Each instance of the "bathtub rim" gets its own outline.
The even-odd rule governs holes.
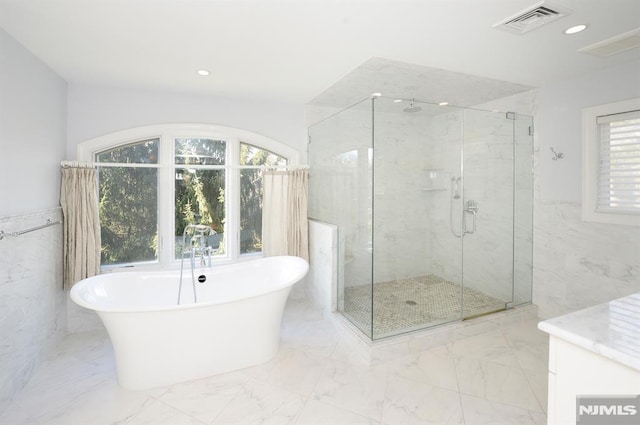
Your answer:
[[[204,308],[220,305],[228,304],[244,300],[251,299],[263,296],[267,294],[284,290],[290,290],[292,286],[301,281],[307,274],[309,270],[309,263],[301,257],[291,256],[275,256],[271,257],[265,257],[245,262],[241,262],[212,267],[212,270],[226,268],[239,268],[250,263],[257,262],[264,262],[273,259],[287,259],[283,261],[299,263],[300,268],[300,272],[293,278],[281,284],[277,287],[266,291],[259,291],[243,297],[220,301],[192,303],[186,304],[172,304],[163,306],[133,307],[104,306],[89,302],[82,297],[81,293],[83,289],[93,284],[95,280],[112,278],[116,275],[129,275],[133,274],[146,275],[160,274],[169,272],[176,273],[175,269],[152,271],[131,271],[117,272],[97,275],[92,277],[86,278],[76,283],[71,289],[69,294],[72,301],[81,307],[94,311],[97,313],[103,312],[108,313],[145,313]],[[190,284],[190,278],[186,282]],[[176,281],[176,290],[178,284]]]

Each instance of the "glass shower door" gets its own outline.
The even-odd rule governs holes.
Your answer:
[[[309,192],[313,194],[309,199],[309,218],[336,225],[337,229],[337,308],[347,319],[368,337],[372,339],[372,286],[373,252],[372,241],[373,201],[372,197],[373,187],[372,165],[373,161],[371,100],[367,99],[333,115],[309,128],[309,155],[312,171],[309,182]]]
[[[459,209],[462,215],[463,251],[463,278],[462,313],[463,319],[475,317],[504,309],[513,303],[514,281],[514,270],[513,266],[514,250],[513,236],[514,226],[514,115],[496,112],[476,110],[464,110],[463,161],[463,194],[460,200]]]

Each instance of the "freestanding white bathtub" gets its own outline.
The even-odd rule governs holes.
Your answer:
[[[179,271],[159,272],[132,272],[105,274],[86,279],[73,286],[70,294],[73,301],[83,307],[96,311],[108,331],[114,350],[119,384],[126,389],[137,390],[173,384],[252,366],[270,360],[278,351],[282,315],[291,287],[305,276],[308,270],[308,263],[299,257],[282,256],[198,270],[195,276],[206,275],[205,283],[196,282],[198,303],[193,303],[193,291],[190,270],[185,270],[182,287],[181,304],[177,306]]]

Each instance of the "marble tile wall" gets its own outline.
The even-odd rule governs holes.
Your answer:
[[[551,194],[545,185],[551,172],[563,183],[558,189],[561,193],[567,180],[575,184],[579,182],[580,169],[573,169],[567,164],[550,160],[548,146],[561,142],[580,144],[580,121],[569,122],[567,115],[579,116],[580,107],[616,100],[610,84],[625,77],[610,78],[609,71],[603,71],[606,76],[585,76],[586,82],[579,79],[563,82],[553,89],[542,89],[547,97],[541,101],[540,90],[535,90],[481,106],[491,109],[506,109],[534,116],[534,154],[516,150],[516,159],[522,169],[531,167],[534,171],[534,181],[516,185],[516,208],[522,220],[534,222],[533,247],[527,241],[533,236],[516,228],[516,301],[531,293],[531,284],[519,274],[528,268],[527,262],[533,255],[533,302],[538,306],[540,318],[550,318],[640,291],[640,229],[636,227],[584,222],[581,217],[581,204],[575,200],[559,201],[556,193]],[[528,195],[532,183],[535,197],[533,217],[526,216],[531,212],[521,208],[519,197]],[[594,99],[593,86],[606,93],[604,99]],[[549,121],[550,110],[555,111],[553,121]],[[573,146],[571,153],[578,154],[579,147]],[[571,194],[579,197],[579,190]],[[574,134],[574,138],[565,135]]]
[[[324,316],[337,309],[337,266],[337,226],[313,220],[309,220],[310,269],[307,278],[315,304],[321,311]]]
[[[66,293],[62,289],[62,225],[56,225],[15,237],[6,237],[0,241],[0,412],[25,385],[44,356],[66,332]],[[60,207],[17,216],[8,217],[0,219],[0,229],[8,233],[22,230],[45,224],[47,220],[57,221],[63,219]]]
[[[532,266],[531,243],[533,201],[532,154],[532,138],[528,134],[529,127],[532,123],[530,117],[523,117],[522,122],[506,119],[504,113],[473,110],[464,110],[434,117],[431,147],[433,161],[446,170],[455,178],[460,176],[460,148],[464,153],[464,175],[461,198],[452,202],[451,190],[445,191],[429,212],[433,224],[430,229],[430,236],[438,248],[432,250],[432,261],[431,268],[445,278],[459,283],[463,260],[465,285],[483,292],[499,299],[510,300],[512,296],[512,275],[517,275],[517,303],[531,301],[531,270]],[[475,233],[466,235],[463,243],[452,235],[451,225],[456,234],[461,234],[460,212],[467,200],[476,200],[479,209],[475,219],[476,228]],[[473,216],[464,213],[465,226],[468,231],[473,231]],[[514,128],[524,134],[517,138],[514,146]],[[518,202],[514,205],[514,196]]]
[[[535,208],[534,251],[534,301],[539,307],[539,315],[545,319],[625,296],[640,291],[640,227],[585,222],[581,220],[581,205],[576,203],[546,202],[538,201]]]
[[[534,154],[516,149],[516,161],[521,169],[534,169],[534,180],[516,180],[516,210],[524,225],[516,228],[515,246],[516,250],[516,301],[528,297],[532,290],[530,281],[526,276],[533,255],[533,301],[538,307],[538,315],[543,318],[553,317],[608,301],[640,291],[640,228],[582,221],[580,202],[551,200],[548,189],[543,193],[550,169],[549,163],[555,166],[553,172],[563,171],[555,177],[566,180],[580,175],[579,169],[573,170],[566,164],[557,164],[548,158],[548,146],[566,139],[567,143],[580,143],[578,122],[566,122],[566,111],[572,111],[579,117],[579,107],[613,100],[610,83],[624,77],[611,78],[606,70],[606,76],[586,76],[586,83],[580,79],[563,82],[553,90],[546,89],[547,102],[541,104],[539,91],[535,90],[482,105],[486,109],[510,110],[534,116],[534,128],[546,127],[546,132],[536,130],[534,138]],[[531,217],[531,210],[518,200],[524,196],[529,197],[532,184],[534,192],[534,211]],[[539,113],[550,108],[562,112],[556,122],[548,122],[548,112]],[[605,99],[583,99],[594,95],[593,86],[607,93]],[[533,222],[533,235],[523,230],[528,222]],[[575,133],[578,137],[566,137],[564,132]],[[516,147],[523,146],[516,135]],[[579,152],[579,147],[574,147],[572,153]],[[542,118],[547,118],[547,122],[539,123]],[[528,241],[533,238],[533,247]]]
[[[425,130],[426,118],[411,114],[398,112],[402,108],[397,106],[396,111],[385,112],[384,106],[378,109],[376,105],[374,143],[374,203],[373,207],[374,273],[373,282],[384,282],[426,275],[428,271],[426,259],[430,258],[427,212],[430,200],[426,190],[429,171],[425,165],[428,157],[428,140]]]
[[[462,227],[461,204],[462,198],[452,201],[453,191],[457,190],[462,197],[462,182],[457,180],[461,175],[461,158],[463,119],[463,114],[461,110],[447,108],[445,113],[432,117],[425,128],[427,141],[426,145],[424,168],[428,176],[426,183],[430,190],[424,191],[423,195],[426,199],[428,207],[425,211],[425,217],[428,223],[425,235],[428,239],[430,255],[426,260],[429,272],[453,282],[460,282],[462,278],[462,240],[453,234],[460,235]]]
[[[391,100],[377,99],[373,126],[370,112],[364,108],[344,111],[311,129],[310,158],[311,162],[310,209],[313,218],[339,225],[339,286],[364,285],[433,273],[458,283],[462,276],[462,241],[454,236],[451,228],[460,235],[462,199],[451,202],[451,178],[460,177],[461,150],[464,127],[465,169],[464,200],[475,199],[480,205],[476,233],[465,240],[465,282],[468,286],[505,300],[511,300],[514,250],[512,236],[514,228],[514,170],[514,122],[501,113],[442,108],[444,112],[409,114],[399,112],[401,108],[389,109]],[[524,201],[516,222],[521,237],[515,254],[519,265],[515,272],[527,282],[518,293],[520,300],[531,301],[531,236],[532,214],[531,137],[520,140],[525,148],[517,157],[522,174],[515,176],[519,197]],[[363,160],[374,145],[373,163]],[[471,217],[467,215],[467,227],[472,227]],[[423,104],[425,111],[433,107]],[[373,187],[368,177],[373,176]]]

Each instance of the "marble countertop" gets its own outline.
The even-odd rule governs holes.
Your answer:
[[[634,369],[640,371],[640,292],[635,294],[551,319],[540,322],[537,327],[545,332]]]

